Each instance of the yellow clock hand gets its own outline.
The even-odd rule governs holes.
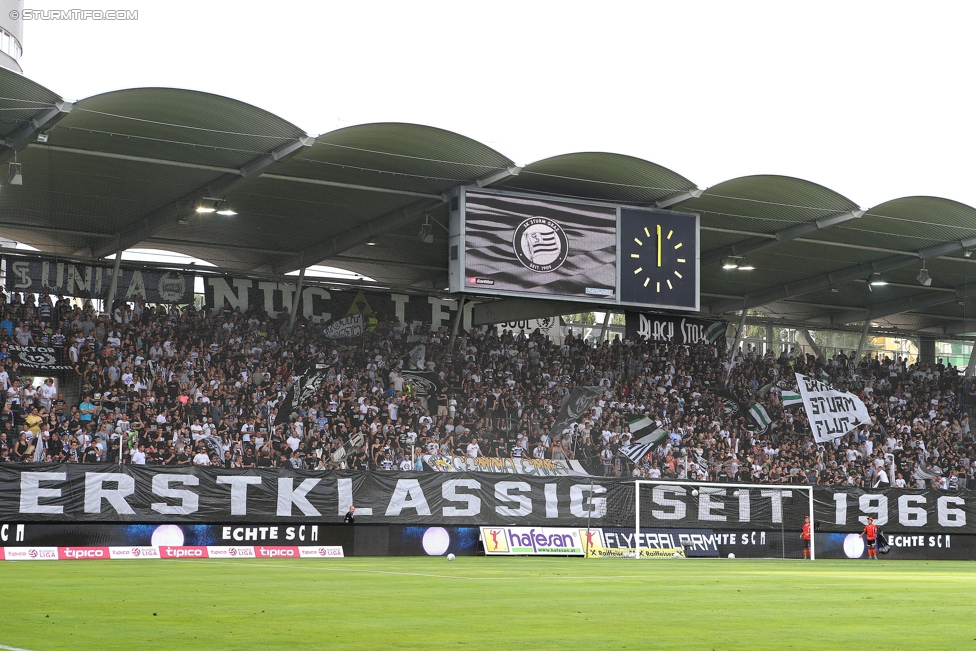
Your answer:
[[[657,225],[656,234],[657,232],[657,266],[660,267],[662,266],[662,230],[660,225]]]

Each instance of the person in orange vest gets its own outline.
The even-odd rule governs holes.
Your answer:
[[[873,558],[877,561],[877,550],[876,546],[877,542],[878,528],[874,523],[874,519],[872,517],[868,517],[867,522],[861,535],[866,538],[868,558]]]
[[[802,529],[801,536],[804,545],[803,552],[804,559],[810,558],[812,528],[811,525],[810,516],[805,516],[805,521]]]

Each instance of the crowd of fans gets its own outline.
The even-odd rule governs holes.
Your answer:
[[[677,346],[646,340],[618,340],[595,345],[571,334],[557,344],[543,334],[479,329],[459,333],[452,348],[450,335],[424,324],[404,325],[391,316],[375,315],[365,336],[349,341],[325,339],[323,326],[298,318],[292,331],[287,311],[272,319],[262,309],[205,311],[118,303],[108,316],[60,297],[11,294],[0,302],[0,384],[5,400],[0,418],[0,461],[47,463],[114,463],[308,469],[421,470],[424,455],[576,460],[592,475],[877,487],[916,485],[951,490],[973,486],[976,457],[967,406],[975,403],[972,382],[944,364],[865,358],[856,363],[842,353],[825,360],[785,350],[778,355],[746,349],[731,359],[720,345]],[[858,394],[868,406],[873,422],[825,445],[814,442],[802,407],[783,408],[781,391],[795,389],[794,371],[828,379],[836,388]],[[53,378],[32,384],[33,372],[20,369],[10,358],[7,345],[54,345],[73,370],[63,371],[57,385],[81,387],[80,399],[67,403]],[[563,399],[579,385],[600,385],[606,390],[589,415],[560,431],[551,431]],[[290,387],[311,363],[325,370],[322,383],[295,411],[282,402]],[[633,439],[660,428],[667,432],[658,445],[636,462],[624,455]],[[747,412],[757,402],[765,407],[772,424],[762,428]],[[632,436],[628,424],[647,416],[655,425]],[[424,372],[433,382],[416,382],[415,371]]]

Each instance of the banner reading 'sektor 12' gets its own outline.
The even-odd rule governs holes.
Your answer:
[[[357,522],[365,523],[491,526],[630,526],[634,521],[634,485],[633,481],[572,476],[551,477],[480,473],[233,470],[64,464],[47,466],[0,463],[0,522],[281,522],[340,523],[349,506],[356,505]],[[770,528],[799,530],[808,508],[808,492],[785,485],[739,488],[641,485],[641,526],[692,529]],[[877,490],[816,488],[815,493],[815,518],[820,531],[859,532],[868,516],[888,531],[976,534],[976,491]]]

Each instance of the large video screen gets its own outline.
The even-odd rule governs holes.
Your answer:
[[[499,291],[572,297],[614,299],[616,295],[616,228],[616,207],[472,192],[466,192],[464,214],[465,256],[463,275],[467,290]]]
[[[604,304],[698,310],[700,293],[699,274],[700,259],[699,222],[698,214],[669,211],[465,188],[451,202],[450,290],[454,292],[535,298],[558,298]]]

